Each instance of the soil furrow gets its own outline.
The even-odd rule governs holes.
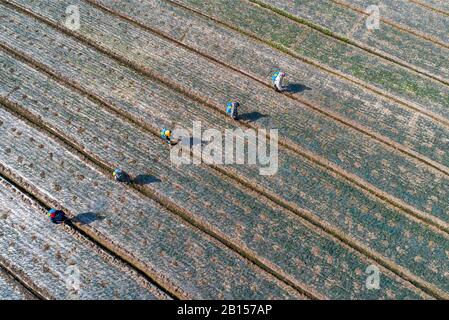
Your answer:
[[[144,203],[146,203],[145,208],[149,209],[148,204],[157,203],[152,206],[155,207],[160,206],[159,212],[168,212],[175,217],[174,222],[181,224],[176,227],[183,229],[185,234],[187,229],[186,226],[193,231],[200,234],[200,238],[207,240],[206,244],[199,244],[203,249],[207,248],[216,251],[225,248],[225,256],[231,261],[226,261],[225,266],[221,265],[225,261],[216,261],[218,257],[213,257],[216,267],[229,271],[229,265],[233,265],[236,268],[242,268],[242,263],[251,273],[245,271],[232,271],[233,276],[239,277],[240,281],[234,280],[234,284],[237,288],[226,288],[228,289],[241,290],[240,286],[245,277],[254,278],[260,280],[252,285],[246,284],[248,290],[252,290],[256,287],[262,290],[262,284],[266,290],[261,294],[266,294],[265,298],[269,297],[286,298],[304,298],[305,296],[298,293],[297,289],[294,289],[278,280],[264,269],[270,270],[263,263],[255,263],[258,259],[249,254],[249,257],[242,257],[236,252],[227,246],[228,240],[216,235],[214,231],[204,227],[204,223],[200,221],[196,221],[186,214],[183,208],[178,207],[169,200],[160,198],[156,196],[147,189],[136,186],[127,189],[126,194],[129,200],[124,200],[123,196],[116,196],[124,204],[132,205],[135,199],[135,195],[141,195],[145,197]],[[186,273],[183,271],[174,274],[172,270],[161,270],[157,271],[157,268],[149,266],[155,262],[143,260],[137,254],[136,249],[141,252],[141,249],[138,242],[125,242],[126,238],[121,240],[117,239],[113,240],[113,231],[110,227],[103,224],[98,224],[93,228],[88,225],[80,225],[79,228],[102,245],[144,273],[155,282],[179,299],[193,299],[196,294],[198,299],[205,299],[207,292],[191,292],[182,287],[191,287],[192,281],[200,281],[204,289],[219,285],[216,271],[207,267],[204,262],[188,262],[187,266],[201,268],[205,268],[209,272],[206,277],[210,279],[207,283],[204,279],[206,274],[201,275],[201,281],[196,279],[183,280],[180,284],[174,285],[172,281],[177,280]],[[40,121],[32,115],[22,111],[16,106],[8,103],[1,105],[7,110],[23,121],[27,121],[31,128],[39,130],[43,134],[51,135],[46,139],[58,139],[51,142],[57,146],[62,147],[65,153],[71,153],[74,158],[82,160],[83,164],[99,172],[103,175],[109,175],[113,168],[110,164],[92,154],[88,154],[74,141],[69,141],[68,138],[52,128],[39,124]],[[17,168],[9,167],[5,167],[0,161],[0,172],[29,193],[33,194],[43,202],[58,206],[75,218],[74,210],[69,208],[75,204],[69,203],[62,203],[63,199],[51,199],[53,195],[42,193],[47,191],[38,189],[46,186],[32,185],[26,182],[27,177],[21,177],[14,173]],[[186,234],[182,236],[185,240],[178,234],[179,241],[183,241],[184,245],[177,244],[173,244],[173,248],[182,253],[181,260],[173,262],[172,266],[181,267],[181,264],[186,266],[182,259],[189,257],[185,254],[191,255],[195,253],[183,248],[198,240],[199,237]],[[119,231],[125,232],[124,236],[129,234],[129,224],[121,220],[113,224],[119,224]],[[221,285],[229,286],[232,281],[227,273],[226,281],[221,280]],[[142,238],[142,226],[136,224],[135,229]],[[314,297],[311,293],[307,292],[308,297],[322,298],[324,297],[318,294]],[[169,231],[167,235],[173,241],[174,231]],[[229,294],[225,292],[219,291],[215,293],[223,299],[223,294]],[[254,299],[261,299],[256,297],[261,293],[252,292]],[[99,193],[99,186],[95,184],[96,188],[92,189]],[[129,211],[131,208],[123,209],[123,212]],[[161,228],[160,222],[158,222],[158,229]],[[130,246],[134,247],[132,251],[128,248]],[[241,252],[245,254],[240,248],[236,248]],[[244,292],[237,292],[233,294],[241,294]],[[66,171],[60,174],[67,175]],[[263,269],[256,265],[261,264]],[[158,236],[163,236],[166,242],[165,236],[162,234]],[[96,198],[102,199],[95,194]],[[146,238],[151,235],[145,234]],[[274,292],[273,285],[276,285]],[[156,220],[150,222],[154,224]],[[232,297],[228,295],[228,300]],[[113,212],[117,212],[116,208]],[[205,236],[201,235],[203,232]]]
[[[304,289],[287,275],[281,269],[271,266],[269,266],[270,262],[264,261],[253,254],[246,251],[240,246],[235,245],[226,235],[222,235],[220,231],[214,231],[213,228],[208,227],[198,220],[192,218],[190,214],[183,208],[174,203],[169,199],[159,197],[147,189],[136,187],[134,188],[151,199],[159,203],[166,208],[186,221],[193,226],[199,229],[237,253],[241,255],[262,269],[289,285],[293,287],[307,297],[313,299],[323,299],[326,297],[319,293],[309,289]],[[94,154],[86,154],[82,145],[79,145],[68,137],[63,135],[59,132],[41,122],[38,118],[34,118],[26,112],[19,109],[15,106],[0,98],[0,102],[9,108],[18,115],[25,118],[43,130],[48,132],[60,139],[62,143],[67,145],[68,148],[73,148],[74,151],[79,153],[87,161],[92,162],[92,165],[101,167],[104,174],[112,171],[113,167],[103,159]]]
[[[446,153],[430,152],[444,142],[444,128],[439,124],[430,131],[443,135],[443,141],[425,145],[425,139],[401,140],[405,137],[418,136],[431,121],[415,112],[410,119],[409,132],[389,140],[390,131],[369,130],[373,124],[355,116],[346,118],[342,108],[335,112],[316,95],[279,95],[270,90],[266,75],[272,72],[237,63],[225,49],[221,56],[202,40],[212,25],[219,26],[210,16],[210,3],[203,4],[208,15],[196,15],[194,11],[183,12],[201,19],[178,25],[184,19],[174,14],[171,21],[139,22],[139,16],[126,15],[145,3],[113,11],[103,4],[109,0],[76,0],[74,5],[82,9],[82,28],[76,31],[64,26],[65,11],[70,2],[58,2],[10,0],[0,5],[3,23],[0,38],[0,118],[0,169],[4,204],[15,209],[0,216],[0,244],[9,254],[0,258],[1,265],[28,282],[46,297],[82,295],[87,299],[99,290],[110,298],[146,294],[131,288],[135,283],[158,297],[239,299],[280,298],[382,299],[449,298],[448,269],[449,222],[444,214],[448,188]],[[280,168],[276,157],[276,175],[260,176],[260,166],[202,164],[193,166],[170,163],[167,154],[169,149],[158,137],[160,127],[188,127],[193,120],[205,123],[207,128],[281,129]],[[97,258],[77,255],[70,245],[60,245],[84,268],[97,269],[87,264],[109,259],[113,266],[107,271],[121,270],[135,282],[117,279],[112,285],[91,277],[87,291],[48,286],[45,281],[59,279],[66,260],[59,249],[56,253],[57,262],[44,258],[55,248],[31,232],[35,226],[28,214],[36,216],[47,228],[58,230],[88,246]],[[411,99],[418,101],[433,100],[427,109],[444,114],[444,91],[437,95],[422,94],[431,83],[416,75],[408,83],[424,85]],[[329,43],[332,50],[340,44],[320,26],[315,24],[296,36],[303,42]],[[76,223],[59,228],[50,224],[43,211],[51,206],[63,209]],[[223,102],[231,96],[243,102],[242,122],[234,122],[224,115]],[[363,271],[368,266],[381,268],[382,291],[369,290]],[[136,183],[122,186],[111,181],[110,172],[118,166],[131,173]],[[282,63],[286,63],[290,32],[299,26],[285,19],[288,32],[277,39]],[[375,62],[374,55],[364,58],[351,46],[335,50],[352,50],[360,67]],[[204,155],[194,148],[186,154],[196,162]],[[343,77],[329,73],[332,84],[347,82]],[[232,42],[242,42],[244,31],[238,30]],[[249,0],[256,17],[260,0]],[[39,252],[36,241],[44,247],[43,251],[32,257],[23,251]],[[32,240],[9,241],[22,233]],[[402,106],[392,114],[401,119],[405,110]],[[357,100],[354,87],[344,95]],[[207,20],[203,35],[197,33],[202,22]],[[280,17],[269,12],[267,19],[280,21]],[[236,1],[237,16],[243,2]],[[265,47],[263,55],[276,52]],[[157,0],[150,5],[160,6],[163,0]],[[402,70],[395,81],[409,72]],[[171,11],[162,9],[162,18]],[[196,0],[184,0],[195,6]],[[400,90],[394,83],[389,89]],[[263,130],[264,139],[271,137]],[[175,29],[164,32],[172,24]],[[249,148],[243,156],[250,157]]]
[[[398,29],[404,28],[408,33],[415,33],[417,37],[427,38],[434,42],[438,43],[443,46],[448,47],[449,45],[449,37],[446,31],[449,21],[448,17],[440,15],[421,6],[407,0],[384,0],[377,6],[379,6],[381,17],[386,21],[395,24]],[[332,1],[339,2],[353,9],[362,11],[372,3],[367,0],[330,0]]]
[[[406,20],[403,22],[398,22],[390,18],[384,18],[381,14],[380,20],[384,23],[389,25],[399,30],[413,35],[433,43],[436,45],[444,47],[449,49],[449,45],[447,39],[443,39],[431,34],[430,30],[426,30],[422,31],[416,27],[410,26],[405,24]],[[363,5],[369,6],[368,1],[366,0],[329,0],[343,7],[345,7],[364,16],[368,16]],[[407,22],[416,18],[413,11],[405,11],[411,8],[405,8],[403,18],[408,17]],[[429,26],[430,29],[436,31],[441,32],[442,28],[439,26]],[[389,7],[382,7],[385,10],[393,10],[394,8],[389,9]],[[403,2],[407,2],[409,0],[400,0]],[[408,16],[404,14],[407,12]],[[387,4],[383,3],[384,6]]]

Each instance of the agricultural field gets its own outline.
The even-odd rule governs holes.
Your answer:
[[[449,5],[443,0],[384,0],[374,3],[368,0],[1,0],[0,5],[0,300],[71,299],[95,300],[264,299],[345,299],[358,300],[449,299]],[[64,224],[52,224],[46,212],[52,207],[64,211],[69,220]],[[285,91],[275,92],[271,77],[278,70],[287,72]],[[116,182],[111,173],[118,167],[132,175],[132,184]],[[239,118],[235,121],[226,112],[227,101],[239,101]],[[159,136],[162,128],[170,128],[178,144],[169,145]],[[237,142],[247,143],[240,151]]]

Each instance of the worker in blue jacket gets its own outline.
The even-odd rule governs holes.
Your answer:
[[[238,102],[235,102],[231,101],[227,103],[226,112],[232,119],[237,120],[238,120],[238,109],[240,105]]]

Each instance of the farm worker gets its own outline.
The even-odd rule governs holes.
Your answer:
[[[49,216],[52,223],[56,224],[60,224],[65,222],[67,218],[66,219],[65,214],[63,211],[54,209],[50,209],[48,212],[48,216]]]
[[[226,113],[233,119],[236,120],[238,119],[238,109],[240,105],[238,102],[233,102],[231,101],[227,103]]]
[[[131,178],[130,177],[127,173],[120,169],[115,169],[113,173],[113,177],[114,177],[116,181],[120,182],[127,183],[127,184],[131,182]]]
[[[171,138],[172,134],[171,130],[164,128],[163,128],[160,133],[161,138],[165,140],[168,144],[171,144]]]
[[[283,81],[286,75],[286,73],[284,72],[278,71],[273,74],[272,79],[273,85],[276,91],[278,92],[282,92],[283,90]]]

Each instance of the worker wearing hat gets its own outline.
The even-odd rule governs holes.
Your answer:
[[[281,71],[278,71],[274,73],[272,77],[272,82],[274,87],[277,92],[281,92],[285,89],[284,88],[283,82],[286,75],[286,73]]]
[[[128,184],[131,182],[131,178],[129,174],[128,174],[124,171],[122,169],[116,168],[113,173],[113,177],[114,177],[116,181],[121,182]]]
[[[168,144],[171,144],[171,140],[172,134],[171,130],[164,128],[163,128],[160,133],[161,138],[165,140]]]
[[[238,120],[238,109],[240,105],[238,102],[231,101],[227,103],[226,112],[233,120]]]

